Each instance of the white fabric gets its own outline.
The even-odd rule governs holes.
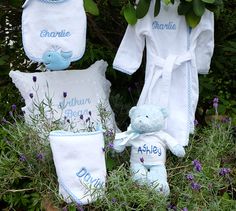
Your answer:
[[[84,129],[85,120],[88,118],[94,123],[99,122],[98,110],[97,106],[101,103],[106,107],[107,111],[111,113],[107,126],[115,129],[115,125],[114,114],[109,103],[110,86],[111,86],[110,82],[105,77],[105,73],[107,65],[105,61],[101,60],[96,62],[87,69],[81,70],[74,70],[50,72],[27,73],[18,71],[11,71],[9,74],[25,101],[26,106],[22,108],[27,122],[31,122],[30,116],[38,114],[37,108],[34,103],[38,104],[43,102],[47,103],[46,97],[52,99],[52,107],[55,112],[52,120],[60,119],[64,122],[64,117],[72,123],[74,131]],[[34,76],[38,79],[35,83],[33,80]],[[65,91],[67,94],[66,98],[62,95]],[[30,98],[30,93],[32,93],[34,97]],[[80,119],[81,115],[83,115],[83,120]],[[51,110],[47,107],[46,105],[46,110]],[[48,115],[52,114],[49,111]]]
[[[140,159],[143,159],[143,163],[146,165],[156,165],[165,164],[166,158],[166,151],[165,146],[159,138],[158,136],[145,134],[146,135],[141,135],[130,143],[132,146],[130,161],[132,163],[142,162],[141,161]]]
[[[175,139],[165,132],[163,131],[154,132],[150,133],[146,133],[142,134],[132,133],[132,136],[130,131],[126,131],[128,132],[118,133],[116,134],[114,144],[114,149],[118,151],[121,151],[121,149],[127,146],[131,146],[131,155],[130,160],[131,164],[140,163],[141,165],[141,163],[145,165],[159,165],[163,164],[164,165],[166,161],[166,149],[168,149],[172,150],[179,143]]]
[[[86,38],[86,16],[83,5],[83,0],[59,0],[58,2],[47,0],[27,0],[23,6],[22,23],[22,33],[23,43],[24,49],[28,57],[33,61],[42,62],[42,56],[46,51],[51,50],[59,50],[66,52],[72,51],[71,61],[75,61],[79,59],[83,56],[85,48]]]
[[[141,19],[133,26],[129,25],[113,62],[113,67],[118,70],[132,75],[140,66],[145,45],[147,50],[147,60],[145,78],[145,83],[137,105],[146,104],[155,104],[168,109],[169,115],[167,122],[166,131],[171,135],[178,140],[181,145],[188,145],[189,132],[193,132],[194,126],[193,122],[199,94],[198,81],[198,73],[204,74],[208,73],[209,68],[214,46],[214,18],[212,12],[206,10],[198,26],[191,30],[187,25],[184,16],[177,15],[177,7],[180,1],[175,1],[174,5],[170,4],[167,6],[161,1],[161,9],[158,16],[154,18],[154,5],[155,1],[151,1],[150,9],[145,17]]]
[[[53,158],[58,178],[59,186],[59,193],[67,203],[74,201],[79,204],[87,204],[96,200],[100,196],[104,193],[104,189],[105,185],[106,175],[105,156],[103,151],[104,145],[103,133],[100,131],[84,133],[75,133],[63,131],[52,131],[49,136],[51,149],[52,149]]]

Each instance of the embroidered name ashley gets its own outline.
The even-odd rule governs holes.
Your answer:
[[[174,22],[170,21],[167,23],[160,23],[157,21],[153,21],[152,25],[152,29],[161,30],[176,30],[176,24]]]
[[[161,156],[162,152],[161,153],[161,148],[156,146],[150,145],[152,146],[149,146],[145,144],[143,146],[139,146],[138,149],[138,153],[143,154],[158,154],[156,155]]]
[[[44,37],[42,38],[47,37],[67,37],[71,36],[71,33],[70,32],[65,30],[65,29],[60,30],[62,31],[51,31],[51,32],[46,29],[42,30],[40,33],[40,37]]]

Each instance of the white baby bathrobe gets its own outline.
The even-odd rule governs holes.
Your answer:
[[[129,25],[113,62],[113,68],[128,74],[133,74],[139,67],[141,63],[144,48],[146,45],[146,53],[147,59],[144,86],[137,105],[146,104],[156,104],[169,110],[169,116],[166,123],[166,131],[172,136],[177,139],[180,144],[184,146],[188,145],[189,137],[189,133],[192,133],[194,129],[194,118],[199,94],[198,81],[198,73],[203,74],[207,74],[209,70],[211,58],[213,53],[214,43],[214,17],[212,12],[206,10],[199,23],[195,28],[191,29],[187,26],[184,16],[178,15],[177,10],[179,1],[175,1],[174,5],[171,4],[167,6],[161,1],[161,9],[158,16],[154,18],[154,5],[155,1],[151,1],[149,10],[146,16],[138,21],[134,26]]]

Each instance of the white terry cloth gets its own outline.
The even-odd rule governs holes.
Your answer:
[[[126,146],[130,146],[132,147],[131,152],[131,156],[130,160],[131,164],[142,163],[146,165],[164,165],[166,161],[166,149],[168,149],[172,150],[174,146],[178,145],[178,143],[175,139],[165,132],[163,131],[153,132],[149,133],[139,134],[133,131],[129,128],[126,132],[121,133],[117,133],[115,138],[114,145],[114,149],[119,152],[123,151]]]
[[[174,5],[171,4],[167,6],[161,1],[161,9],[158,16],[154,18],[154,5],[155,1],[151,1],[151,5],[147,14],[144,18],[139,20],[134,26],[129,25],[113,62],[113,68],[128,74],[133,74],[140,66],[145,45],[147,52],[147,60],[145,78],[145,83],[137,105],[146,104],[156,104],[169,110],[169,116],[167,119],[167,125],[165,129],[169,134],[178,140],[181,145],[188,145],[189,137],[189,133],[193,132],[194,128],[194,117],[199,95],[198,74],[207,74],[209,69],[214,46],[214,20],[213,13],[207,10],[202,17],[200,23],[195,28],[191,29],[186,25],[185,17],[177,14],[177,8],[180,1],[175,1]]]
[[[83,5],[83,0],[26,0],[23,6],[22,23],[22,31],[23,45],[27,56],[33,61],[42,62],[42,56],[46,51],[53,50],[59,50],[65,52],[72,52],[71,61],[75,61],[79,59],[83,56],[85,48],[86,38],[86,16]]]
[[[49,136],[50,144],[52,150],[54,163],[55,165],[58,178],[59,186],[59,193],[63,198],[65,202],[69,203],[73,201],[81,205],[90,203],[96,200],[100,196],[104,193],[105,182],[106,178],[106,174],[105,157],[103,149],[104,147],[104,140],[102,131],[99,130],[95,132],[90,132],[76,133],[64,131],[52,131]]]

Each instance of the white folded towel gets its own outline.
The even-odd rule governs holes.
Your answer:
[[[90,132],[76,133],[64,131],[57,130],[50,133],[49,139],[58,178],[59,186],[59,194],[61,195],[65,202],[69,203],[73,201],[81,205],[87,204],[96,200],[100,196],[104,194],[104,188],[105,186],[106,174],[105,155],[103,150],[104,146],[104,140],[102,131],[100,130],[94,132]]]

